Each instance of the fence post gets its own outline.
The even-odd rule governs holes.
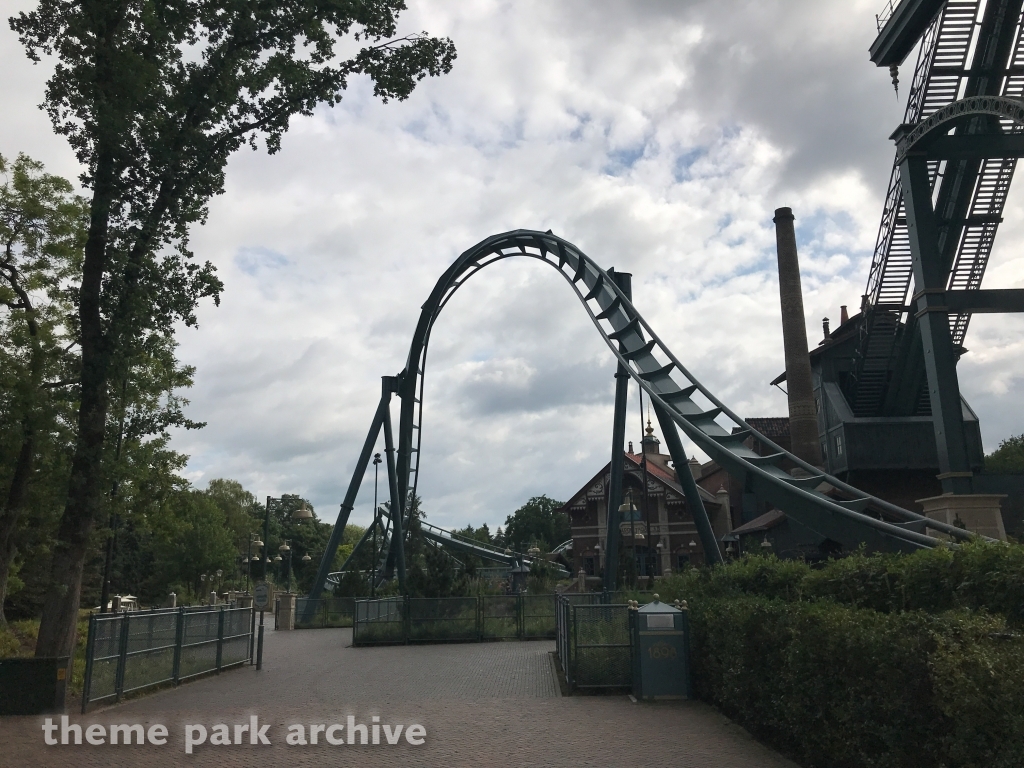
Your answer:
[[[323,605],[323,623],[322,628],[328,628],[328,601],[332,598],[323,598],[321,601]]]
[[[478,594],[476,597],[476,628],[477,642],[482,642],[483,636],[483,605],[482,596]]]
[[[517,638],[521,640],[525,639],[525,601],[524,596],[521,592],[517,594],[516,612],[517,614]]]
[[[95,647],[96,621],[96,617],[95,613],[90,613],[88,634],[86,650],[86,663],[84,675],[82,701],[81,714],[85,714],[87,705],[89,701],[93,668],[93,659]]]
[[[408,644],[411,633],[411,608],[410,599],[407,595],[402,598],[403,614],[403,640],[405,644]]]
[[[570,664],[571,670],[569,674],[569,686],[571,692],[574,688],[575,682],[576,657],[578,656],[578,624],[576,612],[577,606],[571,606],[572,640],[570,650]]]
[[[182,649],[184,638],[185,613],[184,606],[178,610],[176,624],[175,644],[172,671],[172,676],[174,685],[178,686],[180,677],[180,668]]]
[[[129,633],[129,614],[126,612],[122,614],[120,630],[118,659],[115,677],[115,692],[116,696],[115,701],[120,701],[123,688]]]
[[[222,665],[222,658],[225,618],[225,611],[223,606],[221,606],[218,619],[218,632],[216,658],[216,670],[218,674]]]
[[[254,605],[251,605],[250,629],[249,640],[249,661],[250,665],[254,664],[254,655],[256,631],[256,610]]]

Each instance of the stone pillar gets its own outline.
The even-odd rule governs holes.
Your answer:
[[[578,580],[578,590],[581,594],[586,591],[586,576],[585,571],[582,567],[578,573],[577,582]]]
[[[917,500],[924,508],[924,516],[951,525],[964,525],[969,531],[998,540],[1005,541],[1006,535],[999,501],[1007,496],[995,494],[967,494],[961,495],[946,494]],[[929,528],[928,534],[942,538],[947,534]]]
[[[822,464],[810,366],[793,213],[789,207],[776,209],[775,216],[780,292],[792,452],[805,461],[818,467]]]
[[[277,624],[276,628],[282,630],[294,630],[295,626],[296,599],[297,595],[293,593],[280,593],[278,596],[278,607]]]
[[[238,593],[235,597],[236,608],[250,608],[253,604],[253,596],[245,593]]]

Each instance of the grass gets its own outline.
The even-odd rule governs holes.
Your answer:
[[[40,623],[38,619],[28,619],[9,622],[5,627],[0,627],[0,658],[25,658],[34,656]],[[88,632],[88,621],[89,611],[83,610],[79,612],[76,642],[71,679],[68,693],[73,696],[80,696],[83,687],[85,667],[85,654]]]

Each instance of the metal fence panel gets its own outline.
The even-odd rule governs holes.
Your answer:
[[[324,605],[325,627],[353,627],[355,598],[351,597],[332,597],[323,599]]]
[[[124,613],[124,619],[127,624],[127,636],[120,693],[126,692],[173,680],[175,652],[179,612]]]
[[[355,605],[355,614],[353,628],[353,645],[389,644],[405,642],[405,599],[400,597],[371,600],[356,600]]]
[[[534,595],[526,594],[520,596],[522,617],[521,626],[521,635],[524,639],[545,638],[554,638],[556,634],[555,609],[557,595]]]
[[[91,668],[86,680],[86,688],[83,692],[83,696],[88,696],[91,700],[96,701],[116,696],[117,692],[116,680],[120,663],[120,640],[122,629],[122,624],[126,619],[127,613],[116,615],[94,615],[90,623],[92,653],[91,658]]]
[[[489,595],[480,597],[480,635],[482,639],[500,639],[517,638],[521,635],[519,601],[516,595]]]
[[[598,604],[594,605],[576,605],[572,607],[572,675],[574,688],[601,688],[628,687],[631,683],[631,646],[628,625],[628,605]]]
[[[478,601],[476,597],[452,597],[450,598],[412,598],[407,601],[407,637],[409,642],[442,642],[478,640],[479,636],[477,609]]]
[[[111,698],[119,698],[122,694],[167,682],[175,682],[249,660],[251,645],[252,608],[203,607],[185,608],[111,614],[94,614],[90,619],[82,709],[84,714],[89,703]]]

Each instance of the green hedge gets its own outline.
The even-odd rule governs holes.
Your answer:
[[[695,691],[763,740],[812,768],[943,766],[1016,767],[1024,763],[1024,641],[1003,639],[1005,625],[1001,618],[953,612],[937,616],[918,612],[887,614],[825,602],[795,603],[758,597],[696,599],[690,604]]]
[[[904,556],[853,556],[816,568],[771,557],[750,557],[714,570],[695,571],[660,582],[658,589],[663,599],[687,598],[691,611],[693,677],[696,692],[766,742],[810,768],[1018,768],[1024,765],[1024,576],[1024,547],[972,544],[956,550],[940,549]]]
[[[856,554],[813,568],[805,563],[758,556],[746,557],[725,567],[675,576],[661,583],[659,588],[669,599],[691,595],[718,596],[749,594],[792,601],[827,600],[886,613],[919,610],[934,614],[957,609],[987,612],[1004,616],[1009,626],[1024,628],[1024,545],[969,543],[955,550],[939,548],[908,555],[870,555]]]

